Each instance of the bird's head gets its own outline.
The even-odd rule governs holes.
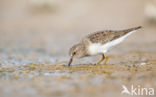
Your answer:
[[[70,60],[68,65],[69,67],[72,62],[74,57],[75,58],[80,58],[85,56],[85,50],[86,52],[84,44],[77,44],[73,46],[72,47],[69,51]]]

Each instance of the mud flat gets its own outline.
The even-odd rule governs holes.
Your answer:
[[[35,97],[71,97],[75,96],[78,97],[82,96],[89,97],[103,97],[107,96],[116,97],[125,97],[129,96],[125,94],[121,96],[122,86],[123,85],[130,87],[133,85],[136,87],[140,86],[141,87],[153,88],[156,89],[156,67],[155,62],[156,64],[155,56],[151,56],[153,57],[150,57],[145,60],[138,60],[133,57],[126,60],[117,64],[111,64],[103,65],[103,64],[96,66],[92,64],[80,64],[69,67],[67,65],[63,64],[31,64],[12,66],[0,66],[0,93],[1,97],[28,97],[26,96]],[[120,58],[117,56],[111,56],[111,58],[115,60],[119,60],[123,59],[124,60],[121,56]],[[139,55],[136,57],[139,57],[140,53],[135,52],[135,55]],[[130,60],[137,60],[131,62]],[[146,54],[143,55],[146,57]],[[146,97],[146,95],[143,96]]]

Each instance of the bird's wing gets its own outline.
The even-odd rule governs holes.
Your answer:
[[[136,27],[124,30],[117,30],[119,31],[113,30],[109,30],[101,31],[89,34],[87,37],[87,39],[88,39],[93,43],[100,43],[104,44],[105,43],[116,39],[123,36],[124,35],[130,32],[141,28],[141,26],[137,27]]]

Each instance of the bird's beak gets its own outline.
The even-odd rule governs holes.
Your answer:
[[[73,56],[72,56],[69,61],[68,66],[70,66],[73,60]]]

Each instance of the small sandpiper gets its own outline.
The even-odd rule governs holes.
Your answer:
[[[110,48],[120,43],[128,36],[134,32],[141,28],[141,26],[137,26],[139,27],[136,27],[128,29],[115,31],[116,30],[109,30],[101,31],[90,34],[82,39],[80,42],[72,47],[69,52],[70,57],[71,57],[69,62],[68,65],[69,66],[70,66],[73,60],[73,58],[80,58],[88,56],[99,55],[99,54],[102,55],[102,58],[96,65],[100,64],[105,58],[105,64],[107,63],[108,59],[108,58],[105,54]]]

